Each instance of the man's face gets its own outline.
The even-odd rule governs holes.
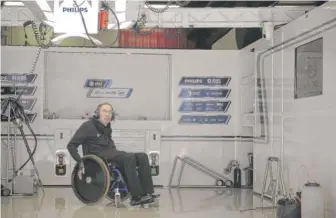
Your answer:
[[[99,115],[101,123],[105,125],[109,124],[111,121],[112,114],[113,110],[110,105],[103,105],[102,107],[101,105],[100,112],[100,117]]]

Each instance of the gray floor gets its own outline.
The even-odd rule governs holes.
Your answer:
[[[253,211],[240,212],[241,209],[246,209],[260,206],[260,198],[256,197],[252,195],[252,190],[232,189],[211,190],[191,189],[173,189],[170,191],[167,189],[155,189],[161,195],[160,199],[154,204],[147,208],[138,208],[130,207],[127,202],[123,207],[117,209],[113,206],[109,205],[110,201],[106,200],[91,206],[83,205],[74,195],[71,188],[45,188],[45,195],[41,194],[37,197],[3,197],[1,200],[1,217],[4,218],[118,218],[152,218],[157,217],[172,218],[173,216],[187,218],[249,218],[275,218],[275,210]]]

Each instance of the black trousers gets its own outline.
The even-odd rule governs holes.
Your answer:
[[[110,158],[107,155],[106,160],[116,163],[120,170],[124,178],[132,197],[140,196],[146,194],[150,194],[154,193],[153,183],[151,174],[151,170],[148,157],[146,153],[126,153]]]

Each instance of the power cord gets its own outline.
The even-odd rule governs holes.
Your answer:
[[[73,0],[74,4],[74,6],[76,6],[80,14],[82,22],[85,32],[89,39],[92,44],[96,47],[112,47],[119,40],[120,36],[120,23],[118,18],[113,9],[111,8],[106,0],[104,0],[104,6],[109,9],[114,16],[116,20],[117,24],[117,35],[115,39],[112,44],[105,46],[100,46],[95,43],[92,39],[88,31],[85,19],[84,18],[82,11],[79,9],[79,5],[77,4],[76,0]]]
[[[54,34],[55,33],[53,33],[49,42],[45,44],[44,40],[40,40],[42,39],[40,38],[45,39],[45,35],[44,37],[39,36],[43,34],[44,33],[41,33],[42,28],[41,25],[43,24],[40,24],[39,29],[37,26],[35,22],[33,21],[26,21],[23,25],[25,37],[25,45],[28,46],[29,44],[27,40],[28,38],[26,30],[26,27],[30,25],[32,26],[33,34],[37,43],[39,47],[37,54],[33,62],[32,68],[29,74],[33,74],[35,71],[37,64],[39,58],[42,51],[42,49],[47,49],[51,47],[52,46],[52,42],[51,39],[53,38]],[[17,103],[23,94],[23,92],[20,92],[16,101]],[[28,84],[26,81],[25,86],[29,85]],[[48,32],[52,29],[50,28]]]
[[[173,33],[166,29],[162,29],[158,26],[155,27],[150,29],[151,30],[143,30],[147,21],[147,19],[146,14],[142,13],[141,12],[141,7],[140,5],[138,12],[138,19],[134,25],[133,24],[132,29],[137,35],[142,36],[146,36],[150,35],[154,32],[158,30],[161,30],[162,34],[163,32],[164,37],[170,39],[178,37],[181,33],[182,31],[181,29],[177,29],[177,31]],[[178,2],[175,3],[181,6],[185,6],[191,2],[189,1],[180,1]],[[147,0],[145,3],[146,4],[148,8],[154,12],[158,13],[153,8],[148,2]],[[166,4],[170,6],[172,2],[171,1]]]
[[[161,9],[153,7],[148,0],[146,0],[145,4],[147,7],[147,8],[156,13],[162,13],[168,10],[172,3],[172,0],[169,0],[166,5],[162,8]]]
[[[147,21],[147,17],[146,14],[142,13],[141,14],[141,9],[142,5],[139,5],[138,10],[138,19],[132,27],[132,29],[136,34],[137,35],[142,36],[146,36],[150,35],[157,30],[161,29],[159,27],[159,26],[154,27],[149,30],[143,30]],[[148,3],[146,0],[145,4],[148,8]],[[168,4],[170,4],[169,1]]]
[[[25,37],[26,40],[25,45],[29,45],[29,43],[27,41],[28,38],[26,30],[27,26],[31,25],[32,26],[32,30],[36,41],[39,47],[46,49],[50,47],[51,47],[52,43],[51,40],[47,43],[45,45],[45,37],[47,34],[51,29],[43,31],[43,29],[47,29],[47,26],[43,23],[41,23],[38,27],[37,24],[33,21],[27,21],[23,24]],[[51,39],[53,37],[52,35]]]
[[[24,109],[22,105],[18,103],[17,99],[16,99],[12,97],[5,99],[2,105],[1,106],[1,114],[5,115],[9,107],[8,115],[11,119],[7,121],[9,122],[13,122],[19,129],[27,150],[27,152],[29,156],[27,160],[20,166],[18,170],[12,174],[17,175],[18,171],[22,170],[26,165],[29,161],[31,161],[35,172],[37,177],[38,182],[43,192],[44,192],[42,183],[39,174],[38,170],[36,166],[35,161],[33,157],[36,151],[37,147],[37,138],[29,123],[30,123],[30,121],[27,115],[25,114]],[[34,147],[32,152],[26,138],[26,136],[23,130],[23,127],[22,122],[24,122],[27,126],[33,136],[35,141]]]

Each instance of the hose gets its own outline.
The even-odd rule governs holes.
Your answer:
[[[120,36],[120,23],[118,18],[116,14],[113,9],[109,6],[107,1],[105,0],[104,1],[104,6],[109,9],[115,18],[117,23],[117,35],[114,41],[110,44],[106,46],[100,46],[95,43],[92,39],[88,31],[87,27],[82,11],[80,10],[78,10],[80,14],[83,26],[86,34],[91,43],[96,47],[111,47],[119,40]],[[77,0],[73,0],[74,4],[74,6],[78,8],[79,9],[79,6],[76,1]]]
[[[145,4],[147,7],[147,8],[156,13],[162,13],[168,10],[171,4],[172,4],[172,0],[169,0],[165,6],[163,8],[159,9],[151,6],[150,2],[147,0],[146,0]]]

